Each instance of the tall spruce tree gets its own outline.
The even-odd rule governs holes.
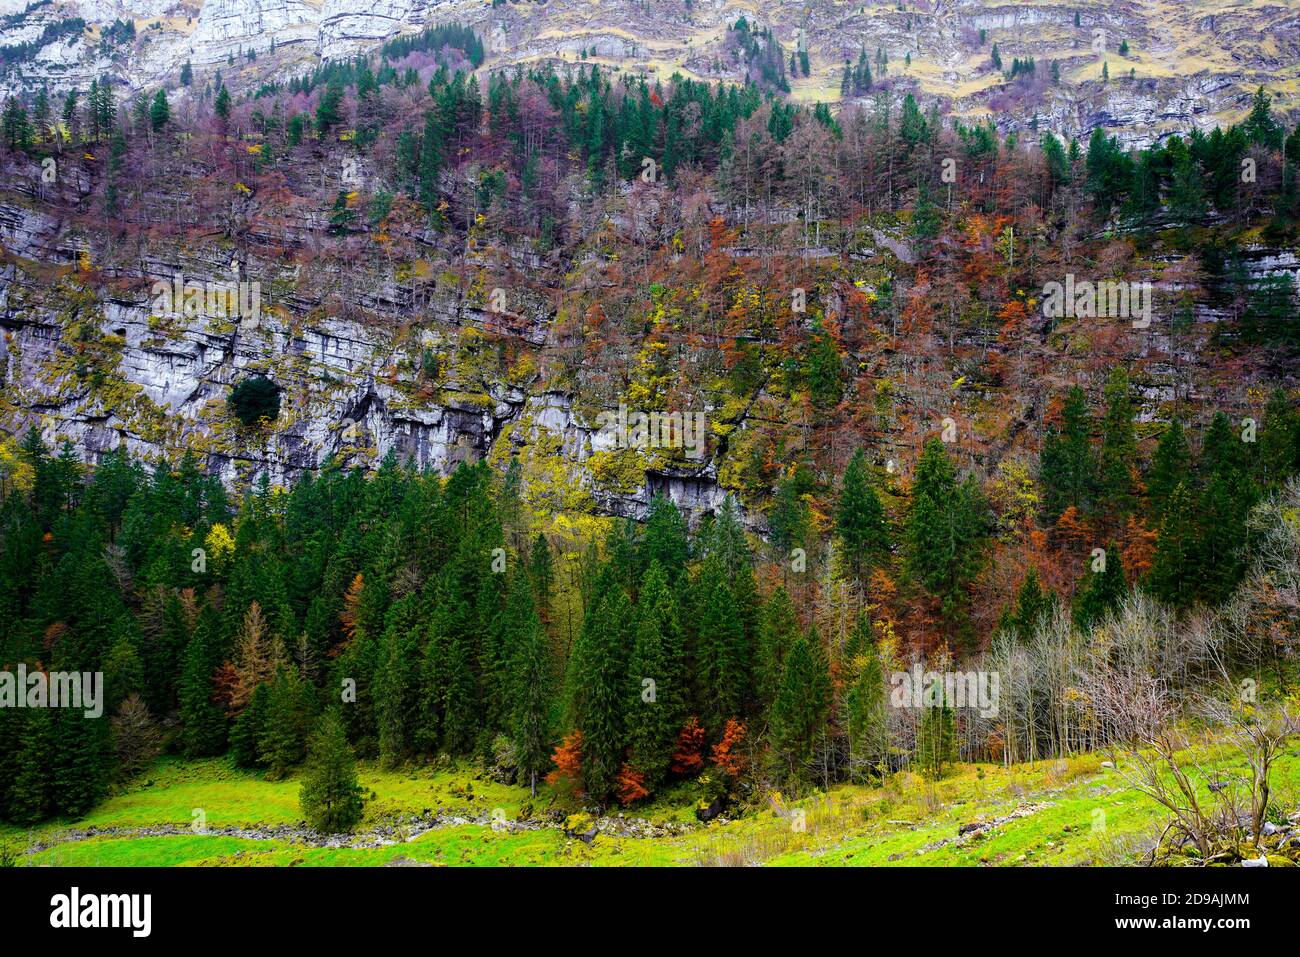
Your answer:
[[[516,764],[523,779],[527,781],[532,795],[536,797],[538,777],[549,764],[549,730],[551,667],[546,637],[539,621],[534,618],[526,623],[519,637],[520,643],[512,659],[514,696],[513,736]]]
[[[764,606],[760,631],[756,669],[756,679],[760,701],[765,708],[770,708],[774,703],[780,688],[788,652],[800,635],[800,628],[795,609],[785,588],[779,585],[773,591]]]
[[[269,684],[261,683],[255,689],[248,703],[239,713],[232,725],[230,732],[231,753],[237,766],[245,768],[253,768],[261,766],[261,756],[258,745],[262,734],[269,697]]]
[[[952,464],[942,443],[936,438],[926,443],[916,470],[907,527],[907,569],[914,579],[940,600],[943,613],[950,621],[958,618],[966,606],[968,588],[983,562],[983,543],[987,528],[987,508],[973,476],[959,484]]]
[[[1157,597],[1178,606],[1188,605],[1194,598],[1199,588],[1199,576],[1196,562],[1197,556],[1196,499],[1186,483],[1179,483],[1166,501],[1158,532],[1154,557],[1148,576],[1148,586]]]
[[[187,757],[198,757],[218,754],[225,750],[227,731],[226,719],[221,709],[213,699],[214,691],[212,679],[214,660],[209,648],[206,632],[197,631],[187,646],[179,689],[182,748]]]
[[[783,774],[794,781],[803,780],[811,768],[817,746],[822,737],[830,703],[830,680],[824,657],[813,644],[821,645],[815,629],[796,640],[787,654],[780,688],[770,716],[774,748]]]
[[[38,823],[50,813],[52,802],[51,756],[54,751],[54,720],[53,709],[37,708],[12,713],[18,714],[14,766],[16,773],[7,783],[6,816],[12,822],[25,825]]]
[[[855,644],[856,653],[850,662],[852,674],[856,675],[846,697],[847,727],[849,742],[849,772],[855,780],[862,781],[886,770],[889,750],[887,692],[882,660],[878,648],[870,636],[870,625],[863,614],[853,633],[862,637]]]
[[[686,524],[679,510],[672,500],[657,493],[652,499],[646,520],[644,533],[639,544],[637,569],[643,573],[653,562],[658,562],[669,581],[678,583],[685,574],[689,551]]]
[[[89,717],[82,710],[74,708],[58,708],[54,717],[52,754],[46,757],[52,764],[50,794],[53,805],[62,813],[71,817],[80,817],[92,809],[104,793],[109,778],[110,743],[107,716]]]
[[[1040,460],[1040,481],[1043,487],[1043,515],[1045,523],[1052,525],[1072,505],[1084,514],[1091,514],[1096,501],[1097,479],[1097,466],[1089,438],[1090,424],[1086,400],[1082,389],[1075,385],[1068,393],[1062,409],[1060,426],[1050,425],[1044,439]]]
[[[1191,457],[1184,430],[1179,420],[1174,418],[1159,440],[1146,480],[1153,516],[1158,520],[1162,517],[1165,505],[1177,485],[1189,482]]]
[[[694,659],[697,672],[696,679],[700,689],[699,700],[705,725],[711,733],[719,734],[728,718],[740,717],[749,682],[751,662],[748,656],[743,623],[732,591],[727,582],[724,564],[715,556],[710,556],[702,565],[695,584],[697,629]]]
[[[1101,498],[1105,515],[1113,522],[1121,522],[1135,507],[1136,493],[1133,476],[1136,466],[1137,448],[1133,422],[1134,410],[1129,394],[1129,377],[1123,369],[1117,367],[1110,373],[1104,391],[1106,410],[1101,424],[1102,434],[1099,463]]]
[[[1004,626],[1014,630],[1021,641],[1029,641],[1033,636],[1042,618],[1049,613],[1054,604],[1053,594],[1044,590],[1036,567],[1031,566],[1018,590],[1013,611],[1004,620]]]
[[[1115,543],[1111,542],[1106,546],[1104,565],[1100,571],[1090,569],[1085,573],[1086,583],[1076,593],[1074,619],[1078,628],[1085,629],[1097,623],[1109,612],[1117,607],[1127,591],[1127,585],[1122,565],[1121,553]]]
[[[684,647],[678,607],[670,589],[668,577],[657,559],[647,569],[637,602],[634,644],[628,673],[627,726],[632,766],[644,775],[647,785],[652,788],[664,780],[674,750],[677,734],[685,718]]]
[[[1210,603],[1219,603],[1226,599],[1242,578],[1246,565],[1247,518],[1257,499],[1255,485],[1244,470],[1223,460],[1211,473],[1208,484],[1199,499],[1197,513],[1200,532],[1197,544],[1196,561],[1200,574],[1199,597]]]
[[[956,743],[955,720],[953,709],[945,702],[927,703],[922,709],[917,731],[916,757],[921,773],[932,780],[938,780],[944,776],[950,763],[956,759]]]
[[[631,609],[626,594],[618,588],[601,600],[594,611],[589,629],[585,627],[585,642],[581,672],[585,685],[585,703],[580,726],[583,734],[582,765],[584,785],[588,794],[598,801],[603,801],[612,793],[616,776],[623,762],[625,744],[627,671],[624,650],[627,646],[625,625],[631,620]]]
[[[865,454],[858,448],[854,453],[844,473],[843,482],[835,513],[836,531],[844,551],[844,563],[851,576],[860,581],[864,580],[869,571],[887,554],[889,545],[884,508],[869,476]]]
[[[334,710],[328,710],[318,720],[310,742],[307,773],[301,786],[299,801],[302,812],[311,826],[322,833],[338,833],[350,831],[361,819],[364,807],[362,793],[356,774],[353,755],[347,741],[342,724]]]
[[[269,686],[264,717],[257,743],[259,762],[268,768],[268,778],[277,779],[284,777],[290,769],[300,763],[305,755],[307,740],[314,718],[314,699],[311,687],[302,679],[296,668],[285,666]]]
[[[1288,399],[1285,391],[1279,387],[1271,394],[1265,412],[1259,439],[1259,465],[1262,485],[1266,488],[1277,487],[1300,468],[1300,414]]]

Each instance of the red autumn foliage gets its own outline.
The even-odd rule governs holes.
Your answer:
[[[42,646],[45,651],[50,651],[58,639],[64,635],[68,630],[68,626],[63,621],[55,621],[48,626],[43,634]]]
[[[676,749],[671,761],[671,769],[673,773],[682,776],[689,776],[699,772],[703,765],[703,750],[705,742],[705,732],[696,717],[691,717],[679,732]]]
[[[1131,585],[1148,572],[1153,562],[1157,537],[1157,533],[1147,528],[1143,522],[1133,516],[1129,516],[1121,550],[1121,557],[1125,575]]]
[[[1058,519],[1055,531],[1057,539],[1063,547],[1073,551],[1080,551],[1091,541],[1093,536],[1089,522],[1080,512],[1078,508],[1072,505],[1064,511]]]
[[[581,730],[575,730],[564,738],[560,745],[555,748],[551,759],[557,768],[546,776],[547,783],[554,785],[562,780],[575,781],[580,780],[581,770],[581,755],[583,738]]]
[[[734,780],[740,777],[748,767],[748,758],[741,751],[746,733],[746,725],[733,718],[727,720],[722,739],[712,747],[711,762]]]
[[[230,662],[226,662],[216,668],[213,675],[213,691],[210,699],[226,708],[230,708],[239,684],[239,679],[234,667]]]
[[[364,576],[361,572],[357,573],[344,596],[344,606],[340,614],[340,621],[344,637],[343,643],[330,649],[328,653],[330,657],[337,657],[356,636],[360,615],[360,607],[361,597],[364,587]]]
[[[627,806],[650,795],[650,790],[646,787],[644,774],[625,763],[616,776],[616,791],[619,802],[623,805]]]

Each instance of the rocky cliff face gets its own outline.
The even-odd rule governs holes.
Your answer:
[[[598,408],[584,406],[572,393],[536,388],[535,356],[555,315],[552,306],[520,294],[501,316],[453,274],[422,277],[354,261],[346,271],[332,255],[313,266],[285,265],[274,257],[224,242],[156,236],[125,243],[73,215],[90,189],[89,171],[68,160],[56,185],[43,184],[35,164],[10,171],[13,190],[0,205],[0,418],[11,433],[36,426],[49,444],[71,442],[88,462],[119,446],[148,461],[190,452],[231,487],[244,487],[264,476],[277,485],[328,461],[374,466],[386,456],[446,474],[461,460],[519,458],[539,494],[556,496],[556,507],[639,518],[655,493],[665,493],[694,515],[720,507],[723,497],[712,462],[624,461],[598,427]],[[263,373],[283,389],[280,415],[273,426],[242,428],[226,408],[232,384]],[[303,250],[308,236],[326,226],[319,216],[287,220],[259,238],[270,248]],[[512,367],[501,364],[483,331],[506,327],[522,356]],[[518,250],[519,264],[544,268],[534,255]],[[409,321],[418,301],[419,328]]]
[[[0,92],[8,93],[46,83],[57,89],[88,87],[90,80],[108,73],[134,91],[176,85],[181,65],[190,60],[200,77],[220,68],[233,89],[304,71],[322,60],[349,56],[395,36],[450,21],[473,24],[489,45],[489,67],[543,59],[596,62],[666,76],[676,72],[717,79],[738,79],[744,69],[726,45],[727,28],[741,15],[773,32],[787,52],[808,51],[809,75],[792,78],[792,95],[806,101],[837,101],[843,67],[866,50],[878,87],[914,93],[973,120],[994,112],[1001,126],[1046,128],[1082,138],[1099,125],[1140,146],[1168,134],[1236,120],[1257,84],[1275,87],[1283,112],[1294,105],[1290,91],[1300,65],[1300,14],[1289,6],[1254,2],[1213,8],[1193,17],[1177,4],[1121,2],[1063,5],[1046,0],[1020,5],[987,0],[921,0],[904,4],[816,2],[796,4],[775,0],[741,8],[721,0],[615,0],[594,5],[582,0],[493,4],[477,0],[37,0],[0,0],[0,45],[35,43],[36,50],[10,55],[0,72]],[[133,21],[137,35],[127,42],[105,37],[104,29],[118,19]],[[70,16],[84,18],[87,31],[42,37]],[[1007,79],[1014,59],[1035,59],[1034,76]],[[1060,80],[1047,77],[1053,60]],[[996,44],[1002,68],[991,62]]]
[[[407,233],[403,253],[389,257],[329,236],[328,209],[339,189],[339,158],[315,154],[308,174],[283,163],[276,175],[293,179],[280,198],[241,196],[223,169],[218,187],[184,164],[185,140],[173,157],[147,159],[162,166],[135,198],[148,207],[117,234],[103,222],[104,150],[60,156],[57,182],[46,183],[35,160],[8,152],[0,200],[0,427],[14,432],[36,425],[50,442],[71,441],[90,459],[121,445],[149,459],[191,450],[232,486],[265,475],[277,484],[328,459],[372,465],[389,454],[444,473],[464,458],[519,459],[555,509],[639,516],[657,491],[699,514],[720,506],[727,463],[716,455],[695,461],[620,451],[597,428],[601,405],[561,375],[541,371],[557,320],[556,298],[522,283],[503,310],[490,305],[487,277],[499,268],[537,278],[540,290],[563,290],[571,267],[525,246],[440,250],[437,235]],[[127,4],[50,2],[20,9],[4,0],[4,43],[33,41],[61,17],[75,12],[100,25],[136,13],[136,40],[126,49],[100,43],[101,29],[42,45],[22,66],[23,79],[83,87],[107,70],[138,89],[173,79],[180,62],[222,71],[237,91],[433,22],[472,21],[490,42],[490,62],[583,56],[633,69],[678,68],[704,76],[735,76],[723,36],[737,10],[707,0],[684,6],[630,4],[488,6],[456,0],[380,0],[362,11],[346,0],[215,0],[191,6],[160,0],[126,0]],[[1076,35],[1072,9],[969,2],[923,10],[814,4],[798,23],[786,5],[764,6],[761,18],[783,41],[812,51],[813,76],[794,81],[795,96],[836,95],[842,59],[881,48],[884,89],[947,96],[957,113],[994,115],[1003,132],[1031,123],[1067,134],[1097,125],[1122,127],[1131,141],[1144,142],[1231,111],[1259,75],[1259,64],[1293,41],[1285,30],[1226,67],[1126,80],[1117,66],[1106,83],[1093,76],[1098,56]],[[1159,42],[1177,52],[1192,49],[1173,33],[1157,34],[1152,7],[1108,5],[1100,22],[1131,41],[1129,58],[1155,69]],[[265,373],[284,390],[275,427],[242,427],[226,410],[232,384]],[[998,36],[1004,63],[1021,56],[1059,63],[1062,83],[1005,81],[982,66]],[[184,304],[187,289],[240,289],[255,283],[256,314]],[[859,251],[888,271],[912,262],[910,241],[871,227],[876,248]],[[1246,261],[1253,276],[1298,271],[1295,254],[1258,248]],[[1170,400],[1171,369],[1153,365],[1148,397],[1153,407]],[[1242,8],[1231,17],[1276,20],[1290,30],[1283,10]],[[179,304],[158,306],[159,295],[180,285]],[[185,110],[187,91],[174,89],[174,110]],[[1174,351],[1156,330],[1150,349]],[[1221,318],[1204,305],[1198,317],[1208,324]],[[251,47],[259,50],[256,62],[236,58]],[[1248,31],[1233,29],[1234,43],[1247,44]]]

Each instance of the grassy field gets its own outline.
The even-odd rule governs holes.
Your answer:
[[[653,837],[600,833],[591,844],[567,837],[559,826],[516,828],[512,823],[528,812],[564,808],[556,794],[545,790],[533,801],[525,789],[499,784],[472,768],[400,771],[363,767],[360,779],[369,796],[365,821],[342,846],[323,846],[299,832],[298,780],[270,781],[232,768],[225,759],[190,762],[166,759],[79,822],[51,822],[34,829],[0,828],[0,842],[25,865],[82,866],[202,865],[347,866],[410,863],[440,865],[861,865],[935,866],[1124,864],[1138,862],[1166,817],[1151,800],[1131,790],[1097,755],[1015,766],[961,765],[937,784],[903,772],[881,786],[839,786],[790,802],[775,793],[756,797],[742,814],[705,825],[694,822],[692,786],[684,783],[627,815],[656,825],[676,824],[682,832]],[[1289,752],[1279,764],[1273,786],[1281,805],[1291,810],[1300,796],[1300,756]],[[414,835],[403,833],[400,822],[424,813],[485,823],[447,823]],[[958,835],[962,824],[994,822],[979,835]],[[231,834],[230,830],[277,828],[290,833]],[[1211,756],[1211,762],[1226,771],[1235,765],[1231,756]],[[200,810],[209,832],[196,834],[190,826]]]

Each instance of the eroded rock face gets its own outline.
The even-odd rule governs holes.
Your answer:
[[[356,324],[333,318],[293,330],[268,322],[264,329],[226,331],[199,321],[185,324],[163,339],[152,331],[146,305],[105,302],[97,327],[120,355],[114,372],[168,423],[156,432],[106,411],[91,390],[77,387],[74,376],[46,385],[48,370],[60,366],[67,330],[54,315],[5,313],[2,321],[8,334],[1,353],[7,383],[31,399],[31,420],[40,424],[48,442],[70,440],[91,460],[119,445],[147,459],[192,448],[206,459],[207,468],[232,485],[266,473],[273,483],[285,483],[303,469],[318,469],[330,454],[372,463],[392,452],[401,460],[446,473],[461,459],[482,457],[488,452],[494,435],[524,402],[521,391],[494,387],[490,403],[457,399],[415,407],[385,372],[386,357]],[[222,410],[231,384],[255,372],[266,374],[287,390],[280,421],[274,428],[245,430],[232,423]]]
[[[450,0],[372,0],[361,5],[354,0],[326,0],[319,8],[318,35],[318,52],[325,60],[353,54],[413,26],[439,22],[456,13],[475,13],[483,7]]]
[[[724,497],[710,459],[682,463],[628,449],[613,457],[599,430],[599,408],[578,408],[573,393],[537,390],[535,372],[518,378],[477,361],[494,349],[484,333],[508,326],[507,335],[527,348],[545,344],[553,315],[549,304],[519,295],[504,316],[466,299],[453,276],[420,286],[368,261],[346,269],[327,255],[312,263],[270,258],[256,246],[160,237],[116,239],[58,211],[76,207],[88,187],[71,164],[56,184],[41,186],[37,167],[11,169],[18,188],[0,208],[0,326],[5,428],[18,433],[35,426],[51,446],[68,441],[91,463],[116,447],[148,461],[193,452],[205,469],[236,489],[263,478],[282,485],[331,459],[372,468],[388,456],[446,475],[461,461],[488,458],[501,468],[514,457],[531,464],[563,498],[554,506],[641,519],[655,493],[665,494],[694,517],[718,509]],[[263,374],[282,388],[279,418],[263,427],[245,428],[226,405],[234,383]],[[260,238],[271,248],[298,248],[321,223],[288,221]],[[235,290],[244,314],[224,315],[208,299],[212,290]],[[519,250],[519,268],[545,270],[536,254]],[[608,475],[593,467],[593,455],[604,457]],[[187,290],[202,294],[190,310]]]

